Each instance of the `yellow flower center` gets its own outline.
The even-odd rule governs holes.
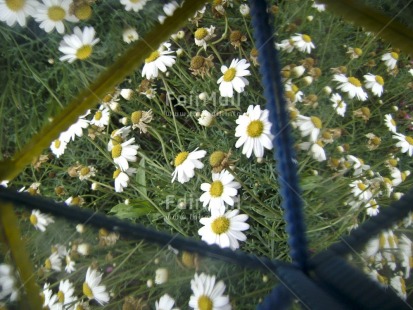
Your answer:
[[[209,159],[211,167],[215,167],[220,165],[224,159],[226,155],[224,152],[220,151],[215,151],[210,155],[210,159]]]
[[[59,290],[57,294],[58,299],[59,303],[64,303],[65,299],[64,293],[63,292]]]
[[[121,171],[122,170],[118,169],[114,171],[113,175],[113,179],[116,179],[119,175]]]
[[[357,78],[353,77],[349,77],[348,80],[348,82],[357,87],[361,87],[361,83]]]
[[[182,254],[182,256],[181,260],[184,265],[189,268],[191,268],[195,267],[195,255],[189,252],[184,251]]]
[[[363,52],[362,49],[358,48],[354,48],[353,50],[356,55],[361,56]]]
[[[78,196],[76,196],[72,198],[71,204],[74,205],[80,205],[81,203],[81,198]]]
[[[61,21],[65,18],[66,14],[65,10],[62,7],[58,6],[51,6],[48,10],[48,15],[49,19],[55,22],[60,21]]]
[[[411,145],[413,145],[413,137],[407,136],[405,136],[405,140]]]
[[[290,113],[290,117],[293,121],[294,120],[297,118],[298,114],[299,114],[297,110],[291,110]]]
[[[401,172],[401,178],[403,182],[406,180],[407,176],[408,175],[404,172]]]
[[[47,270],[51,270],[52,268],[52,264],[50,259],[48,257],[45,261],[45,267]]]
[[[117,135],[115,136],[114,136],[110,139],[112,139],[112,144],[115,145],[121,144],[123,141],[122,137]]]
[[[205,61],[203,57],[201,56],[194,56],[191,60],[191,68],[193,69],[197,69],[201,68],[204,64]]]
[[[197,40],[201,40],[205,38],[208,34],[208,31],[204,28],[198,28],[195,32],[195,34],[194,35]]]
[[[396,122],[392,119],[390,119],[390,123],[394,126],[396,126]]]
[[[137,3],[141,1],[142,0],[130,0],[131,3]]]
[[[388,160],[389,164],[394,167],[396,167],[398,163],[397,159],[392,158]]]
[[[150,56],[145,59],[145,63],[149,63],[154,61],[160,57],[160,55],[159,51],[155,51],[151,53]]]
[[[380,138],[376,136],[371,139],[371,140],[374,145],[380,145],[381,141],[381,138]]]
[[[83,294],[89,298],[89,299],[93,299],[94,297],[93,293],[91,289],[87,283],[85,281],[83,284]]]
[[[189,154],[189,152],[180,152],[175,158],[174,164],[175,166],[176,167],[182,164],[187,158]]]
[[[100,120],[102,117],[102,112],[101,111],[97,111],[94,116],[95,121],[96,120]]]
[[[12,11],[17,12],[21,10],[24,6],[26,2],[25,0],[6,0],[5,2],[7,7]]]
[[[362,107],[361,110],[364,116],[368,117],[369,118],[371,114],[370,109],[367,107]]]
[[[375,77],[376,82],[381,85],[384,85],[384,80],[381,76],[377,75]]]
[[[90,169],[89,167],[83,167],[80,171],[80,175],[83,176],[85,176],[89,174],[91,170]]]
[[[131,119],[133,124],[139,124],[140,121],[142,117],[142,111],[136,111],[131,114]]]
[[[115,145],[112,149],[111,154],[112,152],[112,158],[117,158],[121,156],[122,150],[122,146],[119,144]]]
[[[261,133],[262,135],[264,129],[264,125],[262,121],[258,120],[253,120],[255,121],[251,121],[247,128],[247,133],[249,137],[255,138],[261,136]]]
[[[398,60],[399,58],[399,54],[395,52],[391,52],[390,54],[393,59]]]
[[[242,37],[242,33],[240,31],[236,30],[236,31],[231,32],[230,37],[230,41],[232,42],[236,42],[241,41]]]
[[[359,189],[363,191],[367,188],[365,184],[361,183],[358,183],[357,185]]]
[[[213,303],[210,297],[206,296],[207,295],[202,295],[198,300],[198,309],[201,310],[212,310],[213,308]]]
[[[291,85],[291,90],[295,93],[297,93],[299,90],[299,88],[294,84]]]
[[[86,20],[90,18],[92,14],[92,9],[89,5],[85,4],[83,4],[77,8],[76,9],[74,13],[75,16],[80,20]]]
[[[77,58],[81,60],[87,59],[91,54],[92,52],[92,46],[90,45],[85,45],[83,46],[77,50],[76,55]]]
[[[213,181],[211,184],[210,191],[210,195],[213,197],[221,197],[222,194],[224,189],[223,185],[221,181],[217,180],[218,181]]]
[[[236,69],[234,68],[229,68],[224,74],[223,79],[225,82],[229,82],[233,80],[235,77],[236,73]]]
[[[308,43],[312,42],[311,37],[307,35],[303,34],[305,35],[302,35],[303,42],[304,40],[307,44]]]
[[[211,228],[214,233],[219,235],[228,231],[230,224],[230,223],[229,219],[224,216],[223,216],[216,218],[211,224]]]
[[[319,118],[315,116],[311,116],[311,118],[310,118],[312,122],[315,127],[316,128],[321,129],[322,127],[322,122]]]
[[[286,90],[285,95],[290,101],[295,101],[295,99],[296,97],[294,92],[292,91],[287,91]]]
[[[32,214],[30,216],[30,221],[32,225],[36,225],[38,223],[38,219],[36,215]]]
[[[54,142],[54,147],[57,149],[59,149],[61,145],[61,141],[58,139],[57,138]]]

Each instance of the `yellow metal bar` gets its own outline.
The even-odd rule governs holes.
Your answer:
[[[25,308],[30,307],[29,309],[38,310],[42,309],[42,305],[43,303],[40,296],[40,292],[35,280],[36,280],[28,254],[26,251],[24,243],[21,238],[18,219],[14,213],[12,203],[0,203],[0,222],[3,233],[4,233],[3,238],[9,249],[20,276],[22,282],[26,291],[27,299],[25,303]]]
[[[152,51],[156,50],[160,44],[168,40],[169,36],[182,27],[187,20],[193,16],[197,9],[200,9],[202,5],[206,3],[206,0],[189,0],[184,2],[183,6],[177,9],[172,16],[165,19],[164,23],[159,25],[142,39],[138,41],[92,84],[82,92],[48,124],[25,145],[11,160],[0,162],[0,180],[10,180],[17,176],[32,159],[41,154],[42,150],[50,146],[51,142],[59,136],[60,132],[65,130],[76,121],[79,116],[83,114],[89,109],[95,106],[99,100],[112,90],[137,68]]]
[[[393,45],[394,47],[398,47],[406,53],[413,56],[413,31],[396,20],[396,17],[392,18],[388,17],[372,7],[364,5],[364,4],[357,0],[317,0],[318,3],[326,4],[326,8],[335,14],[341,16],[345,19],[354,23],[359,26],[364,28],[369,31],[375,32],[377,35]]]

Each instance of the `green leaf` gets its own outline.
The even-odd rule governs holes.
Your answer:
[[[309,190],[310,191],[316,189],[314,188],[325,186],[321,183],[323,179],[322,177],[317,175],[318,176],[312,176],[302,177],[300,185],[302,190],[305,191]]]
[[[113,207],[109,212],[113,214],[117,217],[121,219],[135,219],[152,212],[156,210],[155,209],[148,201],[144,200],[140,200],[136,201],[133,201],[128,204],[120,203]]]

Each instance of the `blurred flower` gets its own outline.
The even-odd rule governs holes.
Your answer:
[[[205,193],[202,194],[199,200],[203,203],[203,207],[206,207],[208,204],[208,210],[216,209],[223,213],[225,212],[225,203],[231,206],[234,206],[234,198],[238,193],[237,189],[240,189],[240,184],[234,180],[234,176],[226,170],[224,170],[220,173],[213,173],[212,176],[213,183],[202,183],[201,188]]]
[[[314,143],[315,142],[303,142],[297,145],[301,150],[305,150],[309,151],[310,155],[312,156],[312,158],[320,162],[326,160],[326,156],[325,151],[324,151],[322,142],[319,140]]]
[[[294,122],[300,131],[302,137],[310,136],[310,141],[313,142],[317,141],[317,139],[320,133],[320,129],[322,128],[322,122],[318,117],[314,116],[309,117],[301,115],[298,115],[295,121]]]
[[[87,180],[96,175],[97,170],[96,169],[94,166],[83,166],[82,168],[78,170],[78,175],[80,180]]]
[[[361,200],[367,202],[372,198],[372,194],[370,190],[368,189],[368,185],[367,185],[360,180],[356,180],[349,184],[349,186],[352,188],[351,193],[359,200]]]
[[[198,119],[198,123],[203,126],[208,127],[212,126],[215,122],[215,116],[206,110],[203,110],[199,118]]]
[[[332,107],[334,108],[337,114],[343,117],[345,116],[345,115],[347,104],[343,101],[341,96],[337,93],[333,93],[330,99],[333,103]]]
[[[129,126],[125,126],[119,129],[116,129],[111,133],[111,137],[108,143],[107,149],[110,151],[112,150],[114,145],[120,144],[124,142],[131,131],[131,127]]]
[[[59,290],[57,294],[58,304],[60,306],[64,309],[71,306],[77,299],[77,298],[74,294],[74,287],[72,283],[68,280],[61,280],[59,284]]]
[[[385,62],[385,64],[388,68],[392,70],[396,68],[397,62],[399,58],[399,54],[395,52],[390,52],[392,53],[387,53],[382,56],[381,59],[381,60]]]
[[[175,303],[175,300],[167,294],[165,294],[159,299],[160,300],[155,302],[155,309],[158,310],[172,310],[173,307]]]
[[[45,231],[47,226],[52,223],[54,223],[54,219],[50,216],[46,214],[41,213],[39,210],[32,210],[32,212],[30,218],[30,223],[37,229],[43,232]]]
[[[376,201],[375,199],[371,199],[365,206],[366,209],[366,213],[370,216],[376,216],[379,212],[379,206]]]
[[[61,271],[62,267],[62,261],[58,254],[59,253],[52,253],[45,261],[45,269],[49,271],[53,270],[59,272]]]
[[[397,125],[393,118],[391,114],[386,114],[385,117],[385,124],[387,128],[388,128],[390,132],[397,133]]]
[[[100,284],[102,278],[102,274],[95,270],[89,267],[86,274],[85,281],[83,284],[83,294],[90,299],[95,299],[101,306],[108,302],[110,298],[109,295],[106,291],[106,286]]]
[[[59,139],[53,140],[50,146],[50,148],[53,154],[58,158],[62,155],[63,155],[67,146],[67,142],[64,141]]]
[[[246,241],[246,236],[242,231],[249,229],[249,224],[245,223],[248,219],[248,216],[244,214],[239,214],[239,210],[230,210],[225,213],[221,212],[221,210],[213,208],[211,211],[211,217],[207,218],[201,218],[200,223],[204,226],[198,230],[198,234],[200,235],[202,240],[209,244],[216,244],[223,248],[229,247],[233,250],[239,249],[239,241]]]
[[[125,6],[125,10],[127,11],[131,11],[132,10],[135,12],[137,12],[141,10],[149,0],[120,0],[120,3]]]
[[[396,139],[400,141],[396,143],[396,146],[401,148],[401,152],[403,153],[407,153],[409,156],[413,156],[413,137],[409,136],[406,136],[400,133],[394,133],[393,135],[393,139]]]
[[[135,41],[139,39],[139,36],[135,28],[128,28],[124,30],[122,35],[124,43],[130,44],[130,43]],[[142,2],[141,0],[140,2]]]
[[[91,56],[93,50],[93,46],[100,41],[97,37],[95,40],[95,31],[93,27],[84,27],[83,32],[78,26],[73,29],[74,34],[69,35],[65,35],[60,43],[59,50],[65,55],[59,58],[62,61],[67,61],[72,64],[77,59],[81,60],[85,60]]]
[[[22,27],[26,26],[26,19],[28,16],[32,16],[36,14],[36,9],[39,3],[35,0],[23,0],[25,1],[17,0],[0,0],[0,20],[6,23],[10,27],[14,26],[16,22]]]
[[[38,26],[43,29],[48,33],[55,29],[61,34],[65,33],[65,29],[63,21],[66,20],[72,22],[76,22],[79,20],[73,15],[69,14],[69,8],[72,3],[72,0],[42,0],[43,3],[41,3],[36,7],[37,12],[33,16],[36,21],[41,24]]]
[[[222,97],[233,97],[233,90],[235,89],[236,92],[240,93],[244,91],[244,87],[249,84],[248,80],[244,76],[250,76],[250,71],[246,69],[251,65],[244,59],[239,60],[234,58],[231,63],[230,67],[222,66],[221,69],[223,76],[218,79],[217,83],[220,84],[219,90]]]
[[[120,96],[126,100],[130,101],[132,97],[134,93],[135,92],[131,89],[121,89],[120,94]]]
[[[9,301],[14,301],[18,299],[19,291],[16,285],[17,283],[13,270],[12,266],[7,264],[2,263],[1,265],[0,263],[0,281],[1,285],[0,296],[0,300],[4,300],[7,298],[11,300]]]
[[[90,114],[90,110],[87,111],[87,112],[79,117],[77,122],[73,124],[64,132],[60,133],[60,138],[62,141],[69,142],[72,140],[74,141],[76,136],[81,137],[83,136],[83,129],[87,128],[89,125],[89,121],[84,118]]]
[[[131,114],[132,128],[133,129],[139,128],[141,134],[142,133],[147,133],[147,129],[148,125],[152,120],[153,116],[152,110],[148,110],[150,111],[136,111]]]
[[[286,40],[282,40],[281,43],[275,43],[275,45],[276,49],[280,50],[285,51],[288,53],[290,53],[294,50],[295,46],[294,44],[295,42],[291,39],[284,39]]]
[[[130,180],[129,176],[131,176],[136,173],[137,169],[135,168],[129,168],[125,171],[118,169],[113,173],[113,178],[115,181],[115,191],[118,192],[123,192],[124,188],[128,187],[129,182]]]
[[[241,15],[245,17],[249,15],[250,11],[250,9],[248,5],[246,4],[241,4],[240,7],[240,11]]]
[[[167,67],[171,67],[175,62],[176,56],[169,55],[174,52],[170,49],[171,43],[164,43],[159,49],[151,53],[145,60],[145,64],[142,71],[142,76],[149,80],[150,79],[158,77],[159,73],[159,69],[162,73],[167,71]]]
[[[310,36],[305,34],[301,34],[297,33],[296,35],[291,37],[294,43],[293,42],[294,45],[298,50],[302,52],[311,53],[311,49],[315,49],[315,45],[312,42],[312,40]]]
[[[163,10],[166,15],[166,16],[158,16],[158,19],[161,24],[163,24],[164,21],[167,15],[168,16],[172,16],[174,12],[179,6],[179,5],[176,1],[172,1],[163,5]]]
[[[166,283],[168,280],[168,269],[166,268],[157,268],[155,272],[155,284],[160,285]]]
[[[202,150],[195,149],[194,151],[190,153],[185,151],[180,153],[175,157],[174,164],[176,168],[172,174],[172,181],[173,183],[177,177],[178,182],[183,183],[187,182],[195,175],[194,168],[201,169],[205,166],[199,159],[203,158],[206,154],[206,151]]]
[[[243,145],[242,153],[246,155],[249,159],[253,152],[256,157],[264,157],[264,148],[270,150],[273,148],[272,141],[273,136],[270,131],[272,125],[268,119],[268,115],[269,111],[265,109],[262,111],[259,105],[254,106],[250,105],[247,110],[247,112],[239,116],[236,121],[237,125],[235,133],[235,137],[239,137],[234,147],[239,148]]]
[[[214,276],[207,275],[204,273],[199,274],[201,275],[195,274],[193,279],[191,281],[191,288],[193,293],[190,297],[189,303],[189,307],[196,310],[206,309],[217,310],[230,310],[232,309],[228,295],[223,295],[226,287],[223,281],[216,282],[216,277]]]

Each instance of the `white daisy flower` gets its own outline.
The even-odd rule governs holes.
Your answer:
[[[106,285],[100,285],[102,278],[102,274],[95,270],[89,267],[86,274],[85,281],[83,284],[83,294],[90,300],[95,299],[101,306],[108,302],[110,298],[108,292],[106,292]]]
[[[399,58],[399,54],[395,52],[390,52],[392,53],[387,53],[382,56],[381,59],[381,60],[385,62],[385,64],[388,68],[392,70],[396,68],[397,62]]]
[[[249,15],[250,11],[250,7],[246,4],[241,4],[239,10],[241,14],[241,15],[245,17]]]
[[[59,58],[62,61],[67,61],[72,64],[77,59],[81,60],[85,60],[91,56],[93,50],[93,46],[99,42],[98,38],[95,39],[95,31],[93,27],[85,27],[82,31],[78,26],[73,29],[74,34],[69,35],[65,35],[60,43],[59,50],[65,55]]]
[[[365,101],[368,97],[367,93],[362,89],[361,85],[362,85],[360,81],[357,78],[353,77],[347,77],[343,74],[335,74],[333,80],[337,81],[341,83],[337,88],[347,93],[350,99],[357,97],[358,100]]]
[[[315,49],[315,45],[312,42],[312,40],[310,36],[309,35],[296,33],[296,35],[291,37],[292,41],[293,40],[295,48],[302,52],[309,53],[307,54],[311,53],[311,49]]]
[[[390,132],[397,133],[397,125],[393,118],[391,114],[386,114],[385,117],[385,124],[388,128]]]
[[[316,9],[318,12],[322,12],[325,11],[326,7],[325,4],[319,4],[315,2],[312,5],[312,7]]]
[[[131,131],[131,126],[125,126],[121,128],[113,131],[112,131],[110,140],[109,140],[107,148],[110,152],[115,144],[116,145],[124,142]]]
[[[396,143],[396,146],[401,148],[401,152],[403,153],[407,153],[409,156],[413,156],[413,137],[402,135],[404,134],[398,133],[394,133],[393,135],[393,139],[396,139],[400,141]]]
[[[50,148],[53,154],[58,158],[62,155],[63,155],[67,146],[67,142],[63,141],[64,137],[61,139],[59,136],[59,138],[55,140],[51,143]]]
[[[337,114],[343,117],[345,116],[346,108],[347,104],[343,101],[341,96],[337,93],[333,93],[330,99],[333,103],[332,107],[334,108]]]
[[[79,181],[80,180],[87,180],[96,175],[97,170],[96,169],[94,166],[84,166],[76,172],[78,172]]]
[[[77,122],[71,125],[66,131],[61,133],[59,138],[63,140],[61,141],[69,142],[72,140],[74,141],[76,136],[81,137],[83,136],[83,129],[87,129],[89,125],[89,121],[84,118],[91,113],[89,109],[85,114],[79,117]]]
[[[410,171],[408,170],[401,172],[398,168],[394,167],[393,167],[389,169],[391,170],[390,171],[392,179],[391,181],[393,186],[397,186],[406,180],[406,178],[410,175]]]
[[[54,219],[50,216],[46,214],[41,213],[39,210],[32,210],[32,212],[30,218],[30,223],[37,229],[43,232],[45,231],[47,226],[52,223],[54,223]]]
[[[354,170],[353,176],[357,176],[361,174],[362,174],[363,171],[366,171],[370,169],[370,166],[365,164],[363,160],[360,158],[356,157],[352,155],[347,155],[347,160],[352,166],[352,167]]]
[[[243,145],[242,153],[246,155],[249,158],[253,152],[256,157],[259,158],[264,156],[264,148],[270,150],[273,148],[272,141],[273,137],[270,131],[272,125],[268,119],[268,115],[269,111],[267,109],[261,110],[259,105],[254,106],[250,105],[247,110],[247,112],[239,116],[236,122],[238,124],[236,128],[235,135],[238,139],[235,145],[236,149]]]
[[[367,185],[360,180],[356,180],[349,184],[349,185],[352,189],[351,191],[354,196],[355,197],[359,200],[366,201],[366,202],[371,200],[372,196],[372,194],[370,190],[368,189],[368,185]]]
[[[90,122],[90,124],[94,125],[98,127],[104,127],[108,125],[110,120],[110,110],[103,105],[102,104],[99,108],[99,109],[94,115],[94,116]]]
[[[129,167],[129,163],[127,162],[136,162],[137,160],[136,154],[139,147],[138,145],[133,145],[134,141],[135,143],[135,138],[131,138],[125,142],[124,143],[113,146],[111,153],[112,153],[112,157],[116,165],[118,165],[122,171],[126,171]]]
[[[399,251],[398,256],[401,261],[401,266],[405,268],[404,273],[404,278],[407,279],[410,277],[410,270],[413,266],[411,266],[413,258],[412,247],[413,243],[412,242],[406,235],[402,234],[400,238],[399,247]]]
[[[231,63],[230,67],[222,66],[221,69],[223,76],[218,79],[217,83],[220,84],[219,90],[222,97],[233,97],[233,90],[235,89],[236,92],[241,93],[244,91],[244,87],[249,84],[248,80],[244,76],[250,76],[250,71],[246,69],[251,65],[244,59],[239,60],[234,58]]]
[[[58,254],[59,253],[52,253],[45,261],[45,269],[49,271],[53,270],[59,272],[61,271],[62,267],[62,261]]]
[[[125,10],[128,11],[132,11],[137,12],[141,10],[149,0],[120,0],[120,3],[125,6]]]
[[[69,14],[70,5],[72,4],[73,0],[42,0],[43,4],[39,4],[37,8],[37,13],[33,15],[33,16],[38,23],[40,23],[39,27],[43,29],[49,33],[55,29],[61,34],[65,33],[65,29],[63,21],[66,20],[71,22],[75,22],[80,21],[73,15]]]
[[[72,305],[77,299],[77,298],[74,294],[74,287],[72,283],[68,280],[61,280],[59,284],[59,290],[57,294],[58,303],[65,309],[64,305]]]
[[[155,306],[156,310],[172,310],[173,307],[175,303],[175,300],[167,294],[165,294],[159,299],[160,300],[155,302]]]
[[[205,193],[202,194],[199,200],[203,203],[203,207],[206,207],[208,204],[208,210],[216,209],[223,213],[225,212],[225,203],[231,206],[234,206],[234,198],[237,194],[237,190],[240,188],[240,184],[234,180],[234,176],[226,170],[224,170],[219,173],[213,173],[212,176],[213,183],[205,183],[201,184],[201,188]]]
[[[372,93],[380,98],[383,92],[384,79],[380,76],[379,75],[375,75],[368,73],[370,74],[364,75],[365,82],[365,86],[367,89],[371,89]]]
[[[203,46],[206,51],[207,46],[207,42],[214,37],[215,37],[214,30],[215,32],[215,27],[213,26],[208,27],[210,28],[199,28],[195,31],[194,35],[195,39],[195,44],[198,46]]]
[[[285,52],[290,53],[294,50],[295,46],[294,44],[295,42],[291,39],[285,39],[280,42],[282,43],[275,43],[275,46],[277,50],[287,51]]]
[[[167,282],[169,277],[169,272],[167,268],[157,268],[155,272],[155,284],[159,285],[163,284]]]
[[[202,150],[197,151],[198,147],[197,149],[190,153],[185,151],[180,153],[176,156],[174,161],[175,169],[172,174],[172,179],[171,184],[177,178],[178,182],[183,183],[188,182],[195,175],[194,168],[201,169],[205,166],[199,159],[202,159],[206,155],[206,151]]]
[[[3,300],[7,298],[11,301],[13,301],[17,300],[19,294],[19,290],[16,286],[17,282],[16,278],[14,274],[12,266],[2,263],[4,264],[0,264],[0,281],[1,285],[0,294],[0,300]]]
[[[232,309],[228,295],[223,295],[225,291],[226,287],[223,281],[216,282],[216,277],[208,275],[201,273],[200,275],[196,274],[194,275],[194,279],[191,280],[191,288],[193,293],[190,297],[189,303],[189,307],[195,310],[211,309],[212,310],[230,310]]]
[[[151,109],[147,111],[134,111],[131,115],[132,129],[134,129],[138,128],[141,134],[142,133],[146,133],[148,132],[147,128],[150,126],[148,124],[152,121],[153,117],[153,113]]]
[[[309,151],[309,152],[313,159],[314,159],[320,162],[326,160],[326,156],[325,151],[324,151],[322,142],[319,140],[314,143],[312,142],[305,142],[298,144],[298,146],[301,150],[305,150]]]
[[[56,307],[58,307],[57,302],[58,304],[58,299],[57,295],[53,294],[53,291],[49,288],[50,284],[45,282],[43,290],[41,294],[43,299],[43,309],[53,309]]]
[[[149,80],[150,79],[158,77],[159,73],[159,69],[162,72],[167,72],[167,67],[171,67],[174,63],[175,65],[175,60],[176,56],[170,56],[174,52],[170,49],[171,43],[163,43],[159,49],[151,53],[145,60],[145,64],[142,70],[142,76]]]
[[[65,271],[69,274],[75,271],[76,270],[75,266],[75,262],[71,259],[70,255],[66,255],[65,260],[66,265],[65,267]]]
[[[231,210],[226,212],[225,214],[218,209],[213,208],[211,211],[211,218],[201,218],[199,222],[205,226],[198,230],[198,233],[201,237],[201,239],[209,244],[217,244],[222,248],[229,247],[233,250],[236,250],[240,246],[238,241],[244,241],[247,239],[245,234],[241,232],[249,229],[249,224],[245,223],[249,217],[244,214],[238,214],[240,210]]]
[[[318,117],[314,116],[309,117],[301,115],[298,115],[295,120],[294,122],[295,126],[297,126],[301,133],[301,136],[304,137],[309,136],[311,142],[316,142],[321,130],[322,126],[322,122]]]
[[[298,102],[302,102],[303,100],[304,94],[298,87],[298,86],[292,83],[291,80],[287,80],[285,84],[286,95],[285,93],[285,95],[287,100],[292,104],[294,104]]]
[[[379,212],[379,206],[376,201],[375,199],[371,199],[365,206],[366,209],[366,213],[370,216],[376,216]]]
[[[36,9],[39,3],[35,0],[0,0],[0,20],[6,23],[10,27],[14,26],[17,22],[22,27],[26,26],[26,19],[28,16],[32,16],[36,13]]]
[[[139,36],[135,28],[128,28],[124,30],[122,36],[123,37],[123,41],[128,44],[135,41],[139,39]]]
[[[174,12],[179,6],[179,4],[175,1],[171,1],[163,6],[163,10],[166,15],[165,17],[164,15],[158,16],[158,19],[159,21],[162,25],[167,16],[172,16]]]
[[[130,180],[129,176],[131,176],[136,173],[137,169],[135,168],[129,168],[125,171],[121,171],[123,170],[117,169],[113,174],[113,178],[115,181],[115,191],[118,192],[123,192],[123,189],[127,187],[128,187],[128,185]]]

